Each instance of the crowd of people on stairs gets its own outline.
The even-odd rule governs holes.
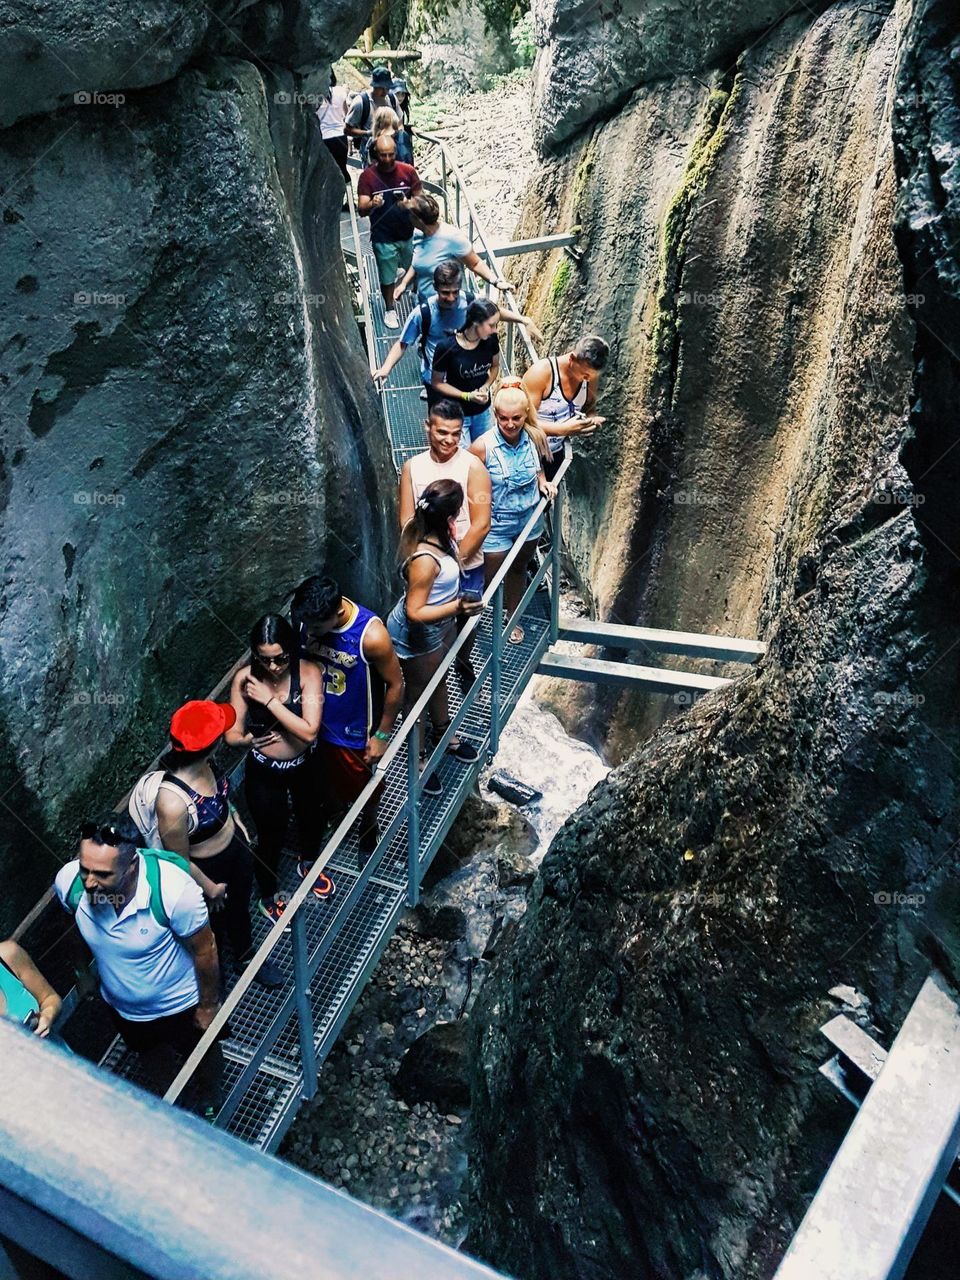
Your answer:
[[[352,98],[334,79],[317,115],[323,141],[347,183],[350,144],[370,160],[358,180],[358,211],[369,220],[388,328],[399,328],[395,302],[416,281],[417,302],[373,379],[382,386],[412,346],[418,354],[426,449],[405,462],[399,481],[398,595],[384,622],[373,610],[343,595],[335,578],[324,571],[308,578],[294,591],[288,615],[266,613],[251,625],[248,657],[233,674],[227,701],[191,700],[173,710],[166,753],[134,784],[126,807],[83,821],[53,889],[77,928],[70,930],[81,994],[90,988],[89,956],[95,958],[99,993],[125,1045],[138,1052],[147,1086],[159,1092],[212,1023],[232,972],[241,972],[255,952],[252,912],[277,923],[287,910],[280,870],[292,811],[299,844],[296,872],[308,878],[328,836],[373,778],[400,716],[415,706],[463,627],[483,608],[483,596],[542,499],[556,496],[553,481],[567,438],[595,431],[605,420],[594,413],[598,380],[609,356],[606,341],[590,334],[559,355],[538,360],[520,377],[502,375],[499,323],[524,325],[535,341],[543,340],[532,319],[468,290],[466,272],[504,292],[511,287],[478,256],[465,233],[443,222],[414,167],[408,86],[377,66],[368,90]],[[0,941],[0,1015],[44,1038],[55,1035],[61,999],[21,946]],[[428,762],[427,717],[434,745],[448,735],[451,718],[447,682],[440,682],[418,727],[423,794],[440,797],[444,783]],[[517,609],[545,522],[540,516],[503,581],[507,620]],[[192,1105],[211,1118],[220,1106],[223,1058],[215,1045],[197,1074]],[[357,831],[360,867],[378,845],[382,782],[367,800]],[[256,836],[251,834],[234,805],[229,773],[218,761],[223,747],[244,753],[243,796]],[[467,766],[478,762],[478,747],[463,733],[449,736],[445,754]],[[256,970],[255,981],[273,991],[288,981],[282,965],[270,958]],[[466,690],[476,679],[469,644],[458,653],[454,676]],[[323,870],[313,879],[312,894],[322,904],[337,894],[333,876]],[[506,641],[523,643],[523,627],[516,625]]]

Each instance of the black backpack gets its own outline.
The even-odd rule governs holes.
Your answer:
[[[426,346],[430,332],[432,320],[432,314],[430,302],[420,304],[420,337],[419,348],[422,363],[426,364]],[[465,295],[468,308],[475,299],[475,295],[469,292]]]
[[[363,129],[367,128],[371,118],[371,100],[369,92],[365,91],[361,94],[362,104],[361,118],[357,127]],[[388,91],[387,98],[388,103],[392,110],[400,117],[400,113],[396,98],[392,91]]]

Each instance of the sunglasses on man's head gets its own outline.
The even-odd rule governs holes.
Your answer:
[[[80,839],[84,840],[93,839],[99,843],[115,847],[126,841],[114,824],[99,824],[95,822],[89,821],[81,824],[79,831]]]

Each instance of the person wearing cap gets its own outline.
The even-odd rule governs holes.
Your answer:
[[[352,139],[365,160],[370,138],[374,111],[379,107],[388,106],[399,115],[397,100],[392,90],[393,76],[385,66],[377,66],[372,71],[369,91],[364,91],[355,99],[346,116],[344,131],[347,137]]]
[[[358,181],[358,214],[371,219],[370,239],[376,261],[385,311],[384,322],[387,328],[397,329],[401,326],[394,307],[394,291],[397,280],[411,264],[414,227],[404,202],[422,191],[422,184],[415,168],[397,161],[397,148],[395,135],[385,132],[376,137],[371,153],[373,163],[363,170]]]
[[[191,863],[192,871],[207,900],[212,925],[221,954],[226,940],[239,967],[247,964],[254,951],[249,910],[253,879],[253,857],[248,836],[229,801],[229,776],[216,774],[211,761],[225,734],[236,723],[237,713],[231,704],[196,699],[181,706],[172,717],[170,727],[171,750],[161,760],[165,775],[156,797],[156,817],[162,848],[182,855]],[[283,986],[284,978],[279,968],[269,957],[255,974],[255,981],[270,989]]]
[[[148,866],[149,852],[138,849],[141,834],[129,813],[120,811],[80,824],[77,856],[63,866],[55,877],[55,893],[96,960],[101,995],[124,1042],[140,1056],[148,1088],[160,1093],[168,1086],[180,1059],[190,1054],[215,1017],[220,1003],[220,978],[217,947],[201,890],[188,873],[170,861],[153,856],[153,875]],[[219,1104],[223,1059],[217,1042],[206,1054],[196,1077],[200,1107],[212,1119]]]
[[[409,164],[413,164],[412,128],[411,120],[410,97],[406,81],[402,78],[394,78],[392,87],[398,106],[398,113],[401,124],[400,131],[397,138],[397,153],[399,161]]]

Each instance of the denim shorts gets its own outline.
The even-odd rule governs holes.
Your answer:
[[[454,627],[453,618],[449,618],[427,623],[413,623],[406,617],[406,597],[402,597],[391,611],[386,621],[387,629],[398,657],[402,659],[409,659],[429,654],[445,646],[452,637]]]
[[[498,519],[494,516],[490,529],[483,543],[483,552],[491,554],[496,554],[510,550],[523,530],[531,514],[530,509]],[[542,514],[527,537],[528,541],[539,539],[544,530],[544,516]]]

